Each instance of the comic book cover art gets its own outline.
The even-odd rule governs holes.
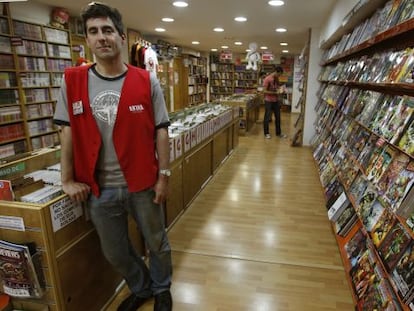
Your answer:
[[[3,291],[10,296],[26,298],[33,297],[40,297],[42,294],[42,290],[39,283],[38,274],[33,263],[31,254],[28,246],[24,245],[15,244],[0,240],[0,277],[2,281]]]
[[[403,299],[410,293],[414,286],[414,245],[412,241],[397,263],[391,274],[391,280],[394,284],[398,291],[399,296]]]
[[[374,224],[370,233],[371,238],[374,245],[378,248],[381,244],[396,221],[394,216],[391,212],[386,209],[385,209],[381,216],[379,218],[376,224]]]
[[[385,193],[385,196],[391,207],[393,211],[396,211],[404,198],[410,189],[414,181],[414,161],[411,161],[398,175],[393,182],[389,187]]]
[[[385,266],[389,272],[393,270],[400,257],[401,257],[409,243],[411,242],[411,238],[404,228],[399,222],[395,222],[394,225],[388,233],[384,240],[381,244],[378,249],[379,254],[382,259]]]

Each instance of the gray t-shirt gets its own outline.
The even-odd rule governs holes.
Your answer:
[[[122,87],[126,74],[113,78],[107,78],[98,74],[93,66],[88,72],[89,86],[89,99],[94,118],[100,131],[102,139],[102,145],[97,166],[97,172],[98,182],[100,186],[124,186],[126,183],[118,162],[112,139],[113,126],[115,121]],[[154,74],[150,72],[151,92],[154,116],[156,128],[169,126],[169,119],[162,90],[158,80]],[[66,85],[63,79],[59,96],[57,102],[54,118],[55,124],[61,124],[70,126],[66,93]]]

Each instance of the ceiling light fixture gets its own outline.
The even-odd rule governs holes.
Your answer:
[[[284,28],[276,28],[275,31],[278,32],[285,32],[288,31]]]
[[[284,1],[276,0],[270,0],[272,1],[268,1],[268,4],[272,6],[280,6],[284,5]]]
[[[212,53],[213,52],[217,52],[219,50],[216,48],[211,48]]]
[[[165,17],[161,19],[163,20],[161,21],[166,22],[174,22],[174,19],[169,17]]]
[[[220,27],[217,27],[213,29],[215,32],[224,32],[224,29]]]
[[[285,42],[281,42],[280,45],[283,46],[288,46],[288,43]]]
[[[234,42],[235,45],[239,45],[239,46],[243,44],[242,42],[238,41]]]
[[[192,44],[194,45],[198,45],[201,43],[198,41],[192,41]]]
[[[242,16],[238,16],[240,17],[235,17],[234,20],[238,22],[246,22],[247,20],[247,18]]]
[[[163,28],[159,27],[154,29],[156,30],[154,31],[159,32],[163,32],[167,31]]]
[[[228,49],[228,46],[224,45],[220,47],[223,49]]]
[[[173,4],[174,6],[182,8],[183,7],[187,7],[188,5],[189,4],[185,1],[177,1],[173,2]]]
[[[282,53],[289,53],[289,50],[282,50]]]
[[[261,46],[260,49],[262,50],[266,50],[269,48],[266,46]]]

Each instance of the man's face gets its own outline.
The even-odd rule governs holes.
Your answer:
[[[92,18],[87,20],[86,25],[86,41],[88,46],[96,57],[98,59],[111,59],[116,57],[120,55],[122,48],[125,43],[125,37],[120,35],[116,29],[112,21],[109,17],[100,17],[96,18]]]

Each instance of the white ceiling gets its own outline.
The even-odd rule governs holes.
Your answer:
[[[190,48],[197,51],[208,51],[212,48],[219,48],[223,45],[228,45],[232,51],[244,53],[250,42],[255,42],[260,46],[267,46],[274,54],[280,54],[285,47],[280,46],[280,42],[287,42],[289,53],[299,54],[307,42],[309,28],[315,27],[323,27],[332,10],[336,0],[285,0],[285,5],[281,7],[272,7],[267,4],[268,0],[188,0],[189,4],[187,8],[177,8],[172,5],[172,0],[104,0],[104,2],[117,8],[123,16],[124,22],[127,27],[140,31],[145,39],[152,41],[154,36],[179,46]],[[89,0],[37,0],[35,1],[53,6],[67,8],[72,16],[78,16],[81,9]],[[237,16],[245,16],[248,20],[244,23],[240,23],[233,20]],[[165,23],[160,20],[164,17],[171,17],[176,20],[172,23]],[[288,28],[286,33],[278,33],[274,31],[278,27]],[[214,27],[222,27],[225,31],[221,33],[212,32]],[[163,33],[158,33],[153,30],[157,27],[162,27],[167,30]],[[234,41],[240,41],[244,44],[240,47],[234,45]],[[196,46],[190,43],[196,39],[201,44]]]

